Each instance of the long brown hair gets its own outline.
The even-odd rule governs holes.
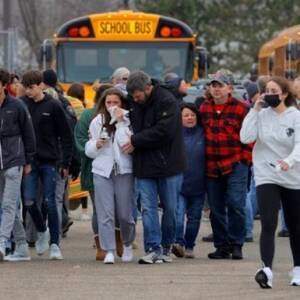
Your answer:
[[[104,122],[103,127],[105,127],[110,135],[111,135],[111,133],[115,131],[115,125],[113,124],[109,124],[111,119],[110,113],[107,110],[105,104],[106,97],[110,95],[115,95],[119,97],[121,101],[121,108],[127,108],[127,100],[125,96],[119,89],[112,87],[113,88],[106,89],[103,93],[99,101],[96,106],[96,110],[95,115],[102,114],[104,117]]]
[[[286,78],[279,76],[272,76],[268,81],[267,83],[272,82],[276,83],[281,89],[283,94],[285,94],[286,92],[287,96],[285,100],[284,99],[284,104],[288,107],[292,106],[296,106],[295,96],[294,95],[292,91],[290,83]]]

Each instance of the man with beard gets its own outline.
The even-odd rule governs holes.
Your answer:
[[[142,214],[144,230],[144,246],[146,255],[140,258],[139,264],[149,264],[172,261],[170,254],[171,246],[175,240],[176,224],[176,210],[182,179],[182,174],[185,168],[185,160],[182,127],[181,118],[181,114],[178,102],[170,92],[156,81],[151,79],[148,74],[141,71],[136,71],[130,74],[127,84],[127,89],[129,96],[129,100],[130,118],[134,134],[131,136],[131,140],[123,146],[123,151],[127,153],[133,153],[133,168],[137,184],[137,191],[141,197]],[[163,211],[161,226],[159,222],[158,203],[159,196]]]

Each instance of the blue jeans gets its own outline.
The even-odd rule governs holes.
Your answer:
[[[46,232],[46,220],[37,204],[36,196],[39,183],[39,179],[42,184],[42,189],[43,201],[42,205],[45,209],[46,215],[48,218],[48,222],[50,234],[50,243],[59,244],[59,221],[57,208],[55,196],[56,184],[56,177],[57,173],[55,166],[47,164],[43,164],[33,163],[32,166],[32,170],[30,174],[24,176],[23,187],[23,192],[24,202],[27,209],[31,216],[36,228],[38,232]]]
[[[199,231],[202,212],[204,202],[205,194],[195,196],[186,196],[180,195],[177,207],[177,211],[176,234],[176,242],[187,249],[193,249],[195,245],[195,241],[197,237]],[[186,227],[184,223],[185,218],[186,214]],[[185,234],[184,231],[184,227],[185,227]]]
[[[161,246],[164,248],[169,248],[175,239],[176,229],[176,211],[178,199],[182,181],[182,175],[158,178],[137,178],[136,181],[138,191],[140,194],[144,234],[144,246],[145,252],[155,251],[157,252],[161,252]],[[159,196],[163,211],[161,225],[160,227],[158,208],[158,198]]]
[[[254,218],[257,212],[257,207],[256,190],[254,178],[253,169],[252,168],[252,173],[251,177],[250,188],[247,194],[246,201],[246,238],[252,238],[253,236],[253,224]]]
[[[228,248],[232,245],[242,246],[245,238],[245,207],[247,188],[248,166],[242,163],[237,163],[230,174],[218,177],[219,178],[208,178],[207,184],[208,192],[208,200],[212,214],[210,215],[212,228],[214,236],[214,246],[217,248]]]

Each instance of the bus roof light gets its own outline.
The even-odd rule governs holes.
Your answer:
[[[79,29],[79,35],[82,37],[89,37],[90,35],[90,29],[86,26],[81,26]]]
[[[163,26],[160,30],[160,35],[163,37],[170,37],[171,35],[171,31],[170,27],[166,26]]]
[[[173,27],[171,30],[171,36],[176,38],[181,37],[183,33],[181,28],[177,27]]]
[[[79,36],[79,28],[77,27],[70,27],[68,30],[68,36],[74,38]]]

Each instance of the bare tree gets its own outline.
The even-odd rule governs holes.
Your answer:
[[[47,38],[51,38],[57,28],[65,22],[73,18],[94,13],[109,11],[118,10],[120,2],[119,0],[91,0],[87,1],[83,0],[66,0],[62,1],[56,0],[18,0],[18,9],[15,26],[18,26],[21,37],[28,43],[29,48],[31,53],[35,57],[36,61],[39,61],[40,50],[40,46],[43,40]],[[132,5],[133,1],[129,0],[128,4]],[[21,17],[23,24],[18,20]],[[31,62],[29,56],[26,59]]]

